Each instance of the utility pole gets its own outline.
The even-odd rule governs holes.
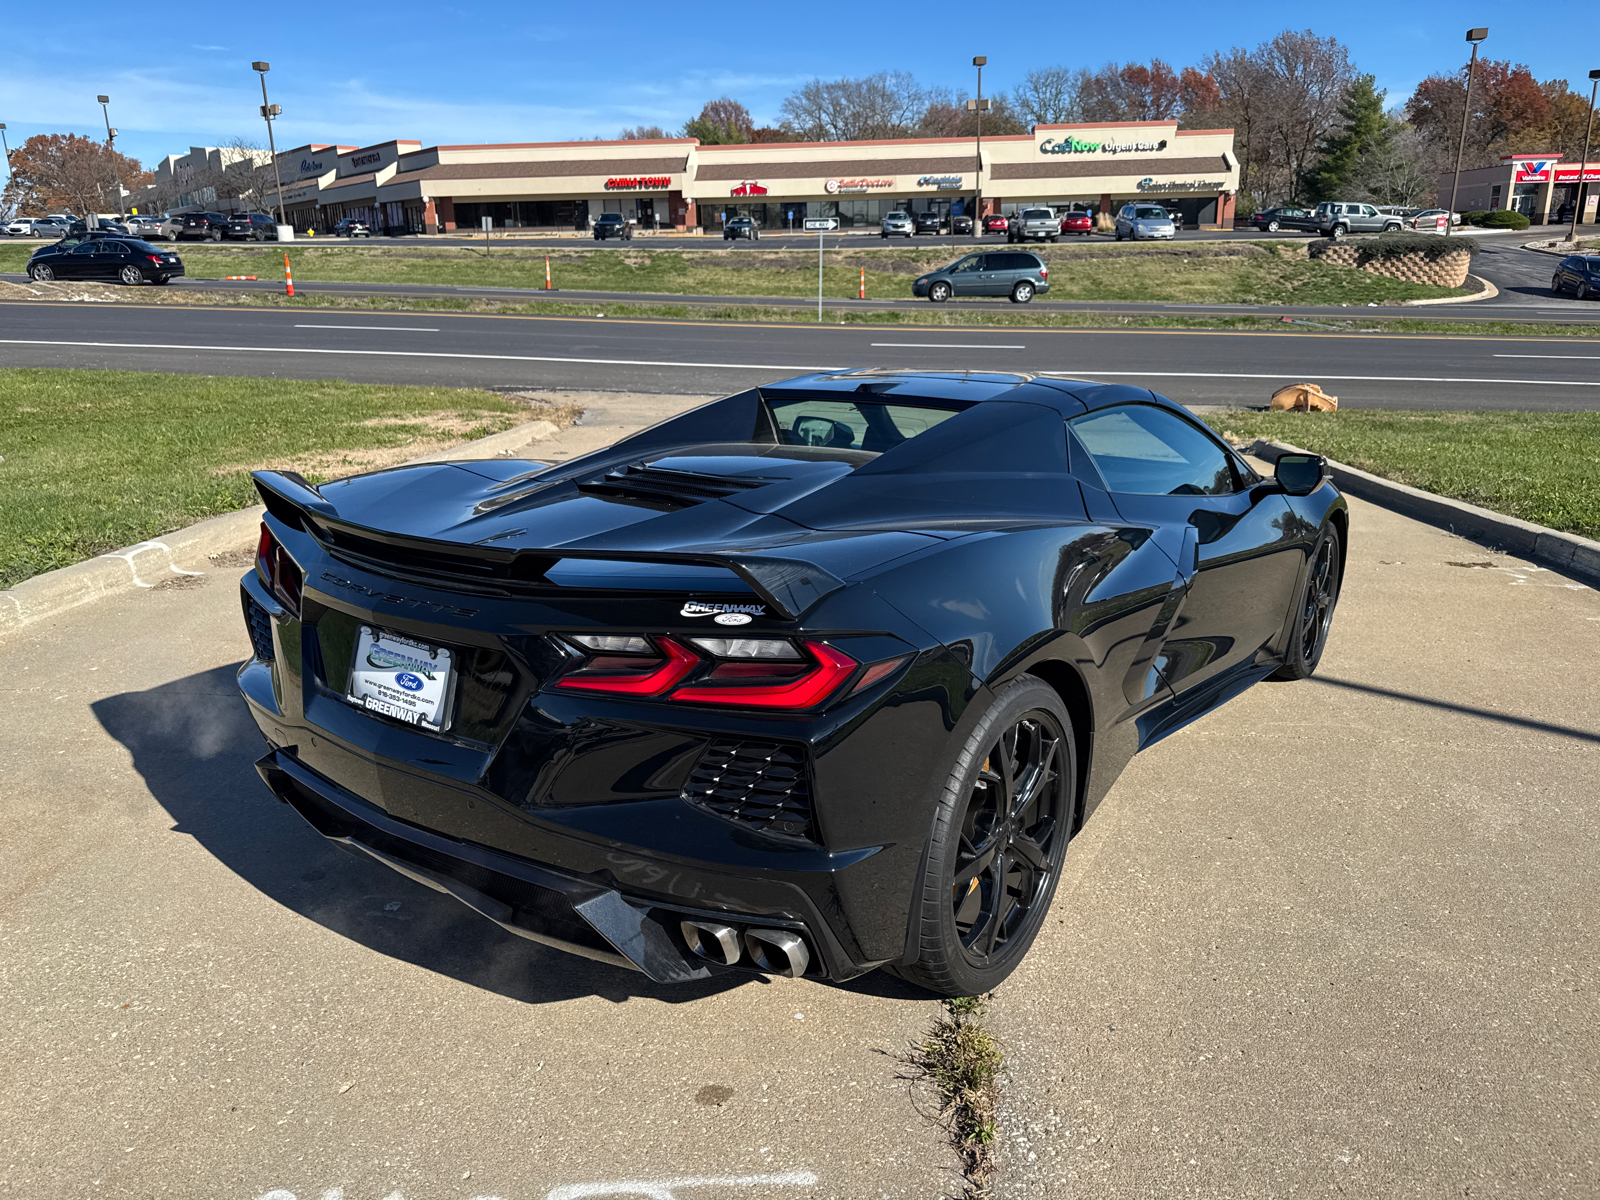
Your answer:
[[[114,141],[117,131],[109,125],[109,115],[108,111],[109,97],[105,95],[98,95],[97,100],[102,107],[107,136],[106,141],[108,152],[114,155]],[[123,209],[122,190],[120,180],[113,164],[113,177],[117,187],[117,203],[119,218],[124,215]],[[88,223],[86,214],[86,228]]]
[[[1454,229],[1456,204],[1465,138],[1471,109],[1470,104],[1472,84],[1479,44],[1488,37],[1488,28],[1482,27],[1467,30],[1466,39],[1472,46],[1471,56],[1466,86],[1466,93],[1462,124],[1455,170],[1452,180],[1452,189],[1449,210],[1446,215],[1446,235],[1451,235]]]
[[[273,120],[282,113],[281,106],[269,104],[264,76],[270,69],[270,63],[262,61],[252,62],[252,67],[260,76],[263,100],[260,111],[267,125],[269,137],[269,151],[272,157],[277,194],[277,222],[280,226],[285,224],[281,184],[281,176],[276,156]]]
[[[975,56],[972,61],[977,71],[977,91],[976,98],[968,101],[967,108],[975,114],[976,122],[975,199],[975,210],[973,224],[973,235],[976,240],[981,240],[983,233],[982,200],[981,115],[989,107],[982,97],[981,82],[982,70],[987,62],[986,56]]]
[[[1580,163],[1573,204],[1573,214],[1568,236],[1566,240],[1570,242],[1575,240],[1577,226],[1583,205],[1587,167],[1597,90],[1600,89],[1600,70],[1590,70],[1589,75],[1592,82],[1590,111],[1586,120],[1586,131],[1582,163]],[[0,131],[5,127],[0,124]]]

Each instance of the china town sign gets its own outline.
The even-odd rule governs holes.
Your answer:
[[[604,186],[606,190],[659,190],[671,188],[671,176],[642,176],[640,177],[613,177],[605,180]]]

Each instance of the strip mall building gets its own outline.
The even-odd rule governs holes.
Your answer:
[[[1034,204],[1109,212],[1132,200],[1154,200],[1181,214],[1187,226],[1231,225],[1239,172],[1231,130],[1180,130],[1171,122],[1037,126],[1031,134],[984,138],[980,149],[971,138],[703,146],[693,139],[433,146],[397,140],[367,147],[308,145],[279,153],[285,208],[295,227],[325,230],[346,216],[391,233],[429,233],[480,228],[486,216],[499,228],[582,230],[601,212],[619,212],[648,228],[718,231],[735,214],[753,215],[765,229],[799,228],[805,217],[838,216],[843,227],[875,227],[883,214],[897,209],[955,214],[1006,213]]]

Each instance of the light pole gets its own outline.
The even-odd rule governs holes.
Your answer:
[[[281,185],[281,177],[276,156],[273,126],[273,119],[282,113],[281,106],[268,103],[265,75],[270,69],[270,64],[262,61],[252,62],[252,69],[260,74],[263,100],[261,114],[266,122],[269,136],[269,151],[272,157],[277,194],[277,217],[279,226],[285,223]]]
[[[1592,82],[1590,112],[1586,120],[1586,129],[1583,158],[1580,164],[1573,205],[1573,216],[1566,241],[1574,241],[1579,217],[1583,204],[1587,167],[1597,90],[1600,89],[1600,70],[1590,70],[1589,75]]]
[[[109,97],[105,95],[98,95],[97,100],[102,107],[107,135],[106,143],[109,154],[114,154],[114,141],[117,131],[109,125],[109,115],[108,111]],[[113,159],[113,178],[117,188],[118,211],[119,217],[123,216],[122,191],[120,180],[117,176]]]
[[[1488,31],[1487,27],[1468,29],[1466,39],[1472,46],[1471,56],[1466,86],[1466,95],[1455,172],[1452,179],[1452,189],[1449,210],[1446,215],[1446,235],[1452,234],[1455,220],[1455,210],[1465,139],[1470,113],[1470,102],[1472,83],[1479,43],[1487,38]]]
[[[987,62],[987,57],[982,55],[973,57],[972,62],[977,71],[977,89],[976,98],[968,101],[967,107],[975,114],[976,122],[975,198],[975,210],[973,224],[973,237],[979,241],[983,235],[982,194],[981,116],[988,106],[982,97],[981,83],[982,71]]]

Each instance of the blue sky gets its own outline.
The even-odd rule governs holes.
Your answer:
[[[1251,46],[1296,23],[1279,16],[1248,16],[1236,5],[1164,7],[1172,14],[1123,22],[1079,21],[1064,7],[1053,33],[1010,31],[1016,10],[1002,4],[983,27],[957,9],[940,10],[939,20],[888,33],[873,9],[835,3],[809,4],[787,17],[773,9],[691,10],[604,5],[621,23],[607,29],[594,5],[465,7],[391,0],[381,12],[368,8],[349,34],[338,21],[302,26],[290,18],[233,31],[222,7],[213,23],[180,21],[154,41],[105,21],[89,21],[43,55],[23,54],[24,38],[0,54],[0,118],[12,147],[36,131],[103,134],[96,93],[110,93],[119,147],[146,162],[237,136],[264,138],[253,58],[270,60],[272,99],[285,109],[277,128],[280,147],[316,141],[367,144],[397,136],[437,142],[560,140],[602,135],[636,124],[679,125],[707,100],[726,93],[747,105],[759,122],[775,122],[782,97],[805,79],[906,69],[926,84],[971,87],[971,55],[986,54],[985,91],[1009,89],[1034,67],[1164,58],[1178,68],[1231,45]],[[1468,22],[1490,25],[1486,54],[1527,63],[1539,78],[1562,76],[1579,88],[1600,62],[1600,6],[1576,3],[1546,20],[1510,22],[1504,6],[1339,6],[1349,17],[1311,23],[1314,33],[1339,37],[1396,104],[1427,74],[1459,66]]]

